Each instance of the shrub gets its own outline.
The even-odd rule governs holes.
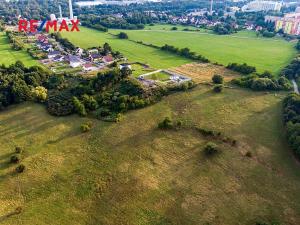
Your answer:
[[[24,150],[20,147],[18,146],[15,148],[15,152],[18,154],[22,153],[23,151]]]
[[[35,100],[35,101],[40,102],[45,102],[47,98],[47,89],[41,86],[39,86],[32,89],[32,95]]]
[[[204,148],[204,153],[209,156],[212,155],[213,155],[219,152],[219,148],[218,147],[215,143],[210,142],[206,144]]]
[[[220,85],[215,85],[213,89],[214,92],[217,93],[221,93],[223,90],[223,85],[219,84]]]
[[[16,167],[16,171],[17,173],[21,173],[24,172],[25,168],[25,165],[21,164],[20,165]]]
[[[224,79],[223,76],[219,75],[218,76],[217,74],[213,76],[212,79],[213,83],[218,84],[222,84]]]
[[[81,127],[80,126],[82,132],[85,133],[89,131],[90,131],[91,127],[92,127],[92,123],[90,122],[89,122],[82,124]]]
[[[158,124],[158,128],[163,129],[171,129],[173,128],[173,124],[172,120],[168,117],[166,117],[163,121]]]
[[[84,104],[82,104],[82,103],[77,97],[73,97],[73,104],[76,112],[81,116],[86,116],[87,114]]]
[[[171,30],[174,31],[178,30],[178,28],[176,27],[172,27]]]
[[[118,38],[123,39],[128,39],[128,35],[124,32],[120,32],[118,35]]]
[[[20,159],[18,155],[12,155],[10,159],[10,162],[13,163],[19,163],[20,161]]]
[[[251,158],[252,156],[252,152],[248,151],[247,151],[245,155],[247,157]]]

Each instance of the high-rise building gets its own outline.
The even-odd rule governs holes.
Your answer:
[[[256,12],[259,11],[280,11],[282,6],[282,3],[280,2],[270,1],[260,0],[256,0],[251,2],[242,7],[242,11]]]

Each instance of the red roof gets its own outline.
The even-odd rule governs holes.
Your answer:
[[[103,59],[103,61],[108,62],[112,62],[113,61],[113,57],[111,56],[104,56]]]

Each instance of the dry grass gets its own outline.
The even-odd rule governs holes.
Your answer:
[[[196,63],[190,63],[192,64],[188,64],[173,68],[171,70],[187,76],[191,78],[197,83],[204,83],[211,82],[213,75],[218,74],[224,76],[225,83],[226,82],[230,81],[233,79],[238,77],[239,75],[238,73],[231,71],[222,66],[217,66],[212,64]]]

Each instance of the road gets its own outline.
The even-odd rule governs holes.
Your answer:
[[[295,80],[293,79],[291,80],[294,88],[294,92],[298,94],[299,94],[299,91],[298,86]]]

